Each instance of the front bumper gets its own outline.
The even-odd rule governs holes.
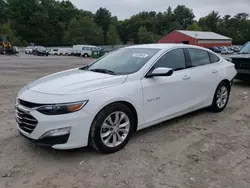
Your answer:
[[[88,139],[90,127],[94,117],[83,109],[77,112],[69,114],[61,115],[51,115],[53,116],[44,115],[37,111],[25,108],[26,111],[38,121],[38,122],[33,131],[29,133],[21,128],[19,124],[17,126],[20,133],[27,138],[39,145],[44,146],[51,147],[55,149],[59,149],[63,150],[84,147],[88,145]],[[41,138],[45,133],[52,130],[65,128],[66,126],[71,128],[69,135],[64,135],[48,137]],[[21,106],[18,106],[19,109],[25,107]]]
[[[45,137],[41,139],[35,140],[36,139],[32,139],[23,134],[20,130],[19,132],[21,136],[22,135],[25,138],[31,141],[37,145],[45,147],[51,147],[55,145],[62,144],[66,144],[69,138],[70,134],[63,135],[50,137]]]

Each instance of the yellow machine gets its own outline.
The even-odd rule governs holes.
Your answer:
[[[9,36],[4,35],[0,35],[0,54],[15,54],[15,50],[14,50],[11,42],[10,41]]]

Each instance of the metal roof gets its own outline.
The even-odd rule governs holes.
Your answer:
[[[195,31],[194,31],[178,30],[176,30],[176,31],[191,37],[196,39],[211,40],[233,40],[230,38],[225,36],[212,32]]]
[[[178,47],[183,48],[192,48],[205,49],[202,47],[191,45],[182,44],[170,43],[154,43],[156,44],[152,43],[154,44],[146,44],[134,45],[126,47],[124,48],[143,48],[154,49],[158,49],[162,50],[163,49],[167,50],[169,49]],[[208,50],[207,48],[206,50]]]

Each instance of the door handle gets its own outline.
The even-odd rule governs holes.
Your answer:
[[[213,69],[212,72],[213,73],[217,73],[219,71],[217,69]]]
[[[191,78],[192,77],[188,75],[184,75],[183,78],[183,80],[187,80]]]

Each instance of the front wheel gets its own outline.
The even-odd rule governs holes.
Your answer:
[[[220,112],[224,110],[227,105],[229,99],[230,91],[230,85],[229,85],[225,82],[221,82],[218,86],[215,92],[213,102],[211,106],[212,111],[216,112]]]
[[[91,127],[89,139],[90,145],[98,151],[105,153],[113,153],[118,151],[124,147],[128,142],[134,130],[135,124],[136,122],[133,114],[129,108],[125,105],[120,103],[115,103],[106,107],[98,113],[93,122]]]

